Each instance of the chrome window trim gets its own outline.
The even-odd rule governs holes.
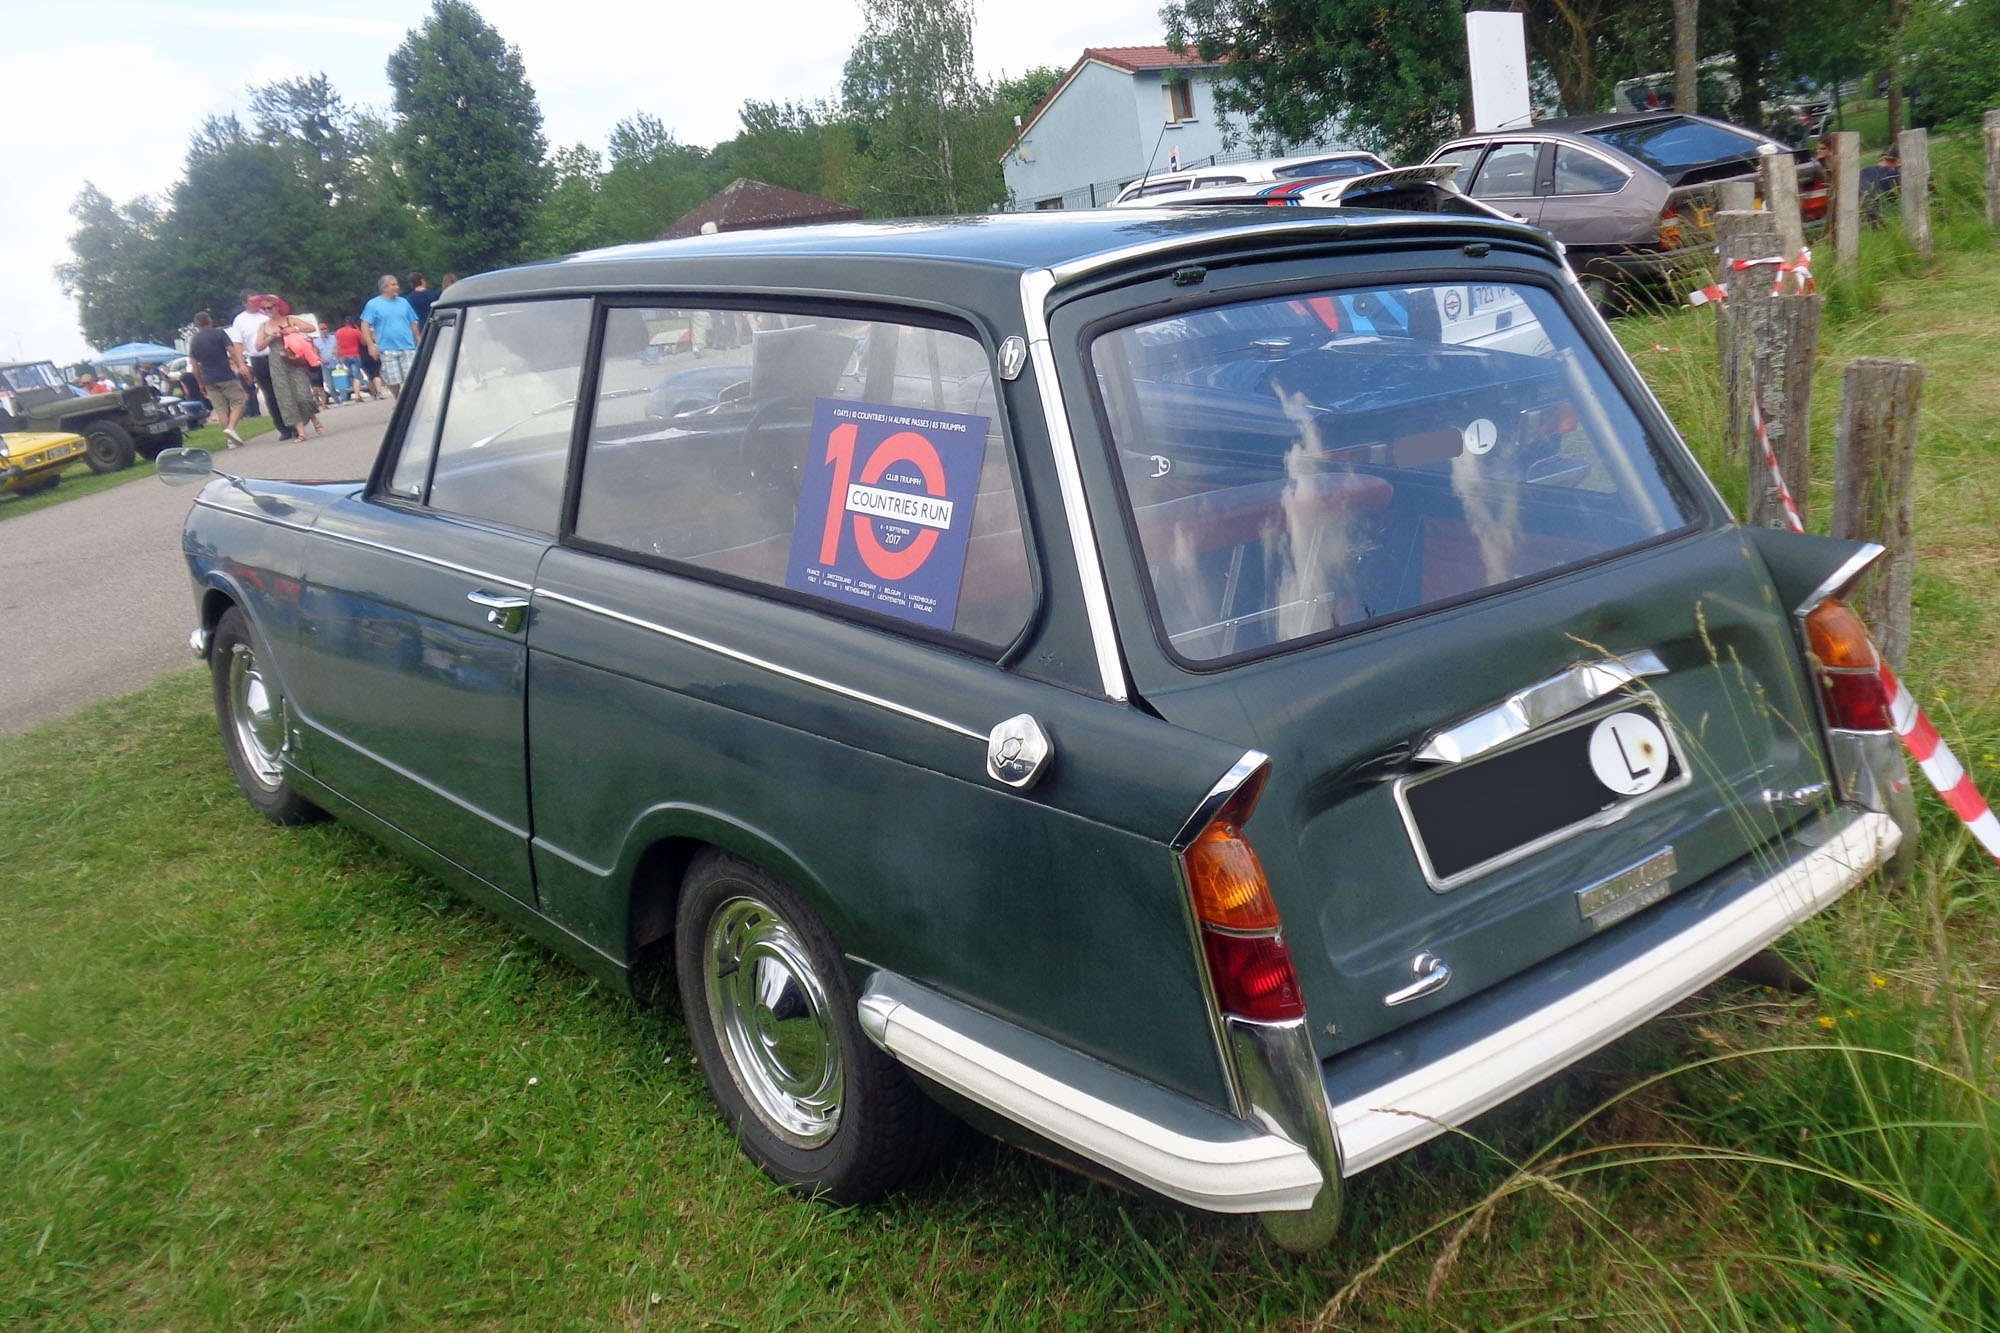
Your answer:
[[[1649,689],[1633,688],[1628,693],[1556,723],[1531,730],[1485,752],[1481,758],[1493,757],[1581,727],[1615,713],[1648,705],[1659,723],[1681,772],[1678,777],[1588,818],[1552,831],[1444,879],[1437,876],[1407,801],[1406,789],[1454,769],[1440,768],[1399,777],[1392,785],[1392,795],[1422,874],[1433,891],[1443,893],[1551,847],[1583,832],[1609,827],[1659,799],[1685,790],[1692,784],[1692,770],[1669,711]]]
[[[1158,1123],[1014,1058],[941,1019],[955,1004],[894,973],[876,972],[859,1000],[859,1019],[868,1037],[898,1060],[930,1080],[1152,1190],[1192,1206],[1219,1213],[1299,1212],[1309,1209],[1328,1186],[1327,1177],[1307,1147],[1257,1124],[1228,1139],[1203,1139]]]
[[[1720,976],[1796,925],[1829,905],[1893,858],[1904,834],[1888,815],[1849,809],[1850,822],[1814,831],[1826,841],[1768,877],[1746,894],[1614,970],[1597,977],[1560,999],[1457,1051],[1334,1105],[1332,1115],[1343,1156],[1342,1169],[1349,1178],[1473,1118],[1639,1026]]]
[[[1057,377],[1044,302],[1059,280],[1054,270],[1037,270],[1021,276],[1021,295],[1030,355],[1058,480],[1103,692],[1108,698],[1121,703],[1129,699],[1129,690],[1112,614],[1108,586],[1085,496],[1080,461]]]
[[[523,591],[531,590],[531,584],[405,548],[329,529],[291,522],[233,507],[217,505],[197,498],[194,505],[237,517],[248,518],[307,534],[403,557],[466,576],[487,583],[497,584]]]
[[[671,639],[845,698],[870,705],[978,742],[985,747],[989,734],[903,704],[816,676],[698,636],[587,601],[545,589],[536,589],[536,596],[660,635]]]

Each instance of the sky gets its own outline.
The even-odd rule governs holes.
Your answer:
[[[389,110],[386,57],[431,9],[428,0],[338,0],[326,5],[275,3],[271,0],[92,0],[83,12],[36,0],[1,0],[9,71],[5,113],[0,115],[0,178],[8,182],[0,212],[0,360],[76,360],[92,353],[51,270],[69,258],[70,206],[87,181],[121,204],[143,194],[162,198],[180,176],[188,139],[205,117],[233,113],[249,120],[249,88],[322,71],[349,104]],[[581,142],[601,153],[615,123],[642,110],[658,117],[682,142],[707,146],[738,133],[737,110],[744,101],[829,98],[864,19],[858,0],[725,0],[710,7],[667,0],[473,0],[488,22],[521,51],[552,148]],[[1070,66],[1087,46],[1151,45],[1163,41],[1158,0],[979,0],[974,38],[975,59],[983,76],[1015,75],[1037,65]]]

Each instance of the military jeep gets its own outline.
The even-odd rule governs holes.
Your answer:
[[[180,446],[186,420],[168,404],[160,402],[149,388],[137,387],[113,394],[87,394],[69,384],[51,361],[0,363],[0,431],[69,432],[83,436],[87,442],[86,462],[93,472],[112,472],[132,466],[135,455],[151,459],[166,449]]]

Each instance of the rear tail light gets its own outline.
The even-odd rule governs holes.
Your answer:
[[[1565,400],[1552,406],[1524,411],[1521,416],[1523,428],[1529,438],[1538,439],[1553,435],[1563,435],[1578,429],[1580,422],[1572,402]]]
[[[1305,1007],[1288,946],[1282,935],[1278,912],[1256,852],[1240,830],[1262,792],[1268,767],[1244,783],[1182,854],[1182,864],[1217,1000],[1224,1013],[1252,1020],[1275,1022],[1304,1018]]]
[[[1656,230],[1658,242],[1662,249],[1675,249],[1682,248],[1684,241],[1677,204],[1670,201],[1662,210],[1657,220]]]
[[[1806,615],[1804,623],[1829,726],[1836,729],[1858,731],[1893,731],[1889,693],[1880,673],[1880,659],[1858,616],[1843,602],[1828,600]]]

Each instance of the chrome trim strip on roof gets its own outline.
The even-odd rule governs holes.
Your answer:
[[[1826,907],[1891,859],[1904,836],[1892,817],[1864,812],[1830,833],[1826,842],[1775,873],[1740,898],[1620,966],[1480,1040],[1333,1106],[1344,1174],[1351,1177],[1467,1121],[1632,1030],[1731,969],[1806,918]]]
[[[1052,270],[1038,270],[1021,276],[1021,294],[1030,355],[1058,479],[1103,692],[1116,702],[1128,700],[1129,690],[1111,610],[1108,589],[1083,488],[1081,466],[1058,383],[1045,307],[1046,298],[1058,280]]]
[[[1818,608],[1824,602],[1835,597],[1862,574],[1885,553],[1886,548],[1880,544],[1869,542],[1823,580],[1791,613],[1795,616],[1803,616]]]
[[[535,590],[537,596],[664,636],[674,640],[786,678],[897,714],[985,744],[988,734],[906,705],[788,667],[731,647],[653,622],[544,588]]]
[[[217,505],[196,498],[195,505],[233,516],[247,518],[328,539],[400,556],[467,576],[485,583],[496,584],[524,591],[531,590],[531,584],[439,558],[435,556],[329,529],[287,521],[233,507]]]
[[[1227,1137],[1203,1137],[1163,1124],[1029,1064],[954,1026],[951,1015],[966,1008],[893,973],[877,972],[859,1001],[859,1020],[868,1036],[897,1060],[943,1086],[1135,1182],[1185,1204],[1215,1212],[1233,1214],[1308,1210],[1326,1186],[1321,1170],[1306,1148],[1270,1130],[1231,1120]],[[1018,1036],[1035,1047],[1046,1047],[1052,1059],[1088,1060],[1018,1028]],[[1219,1113],[1206,1121],[1223,1128]]]

